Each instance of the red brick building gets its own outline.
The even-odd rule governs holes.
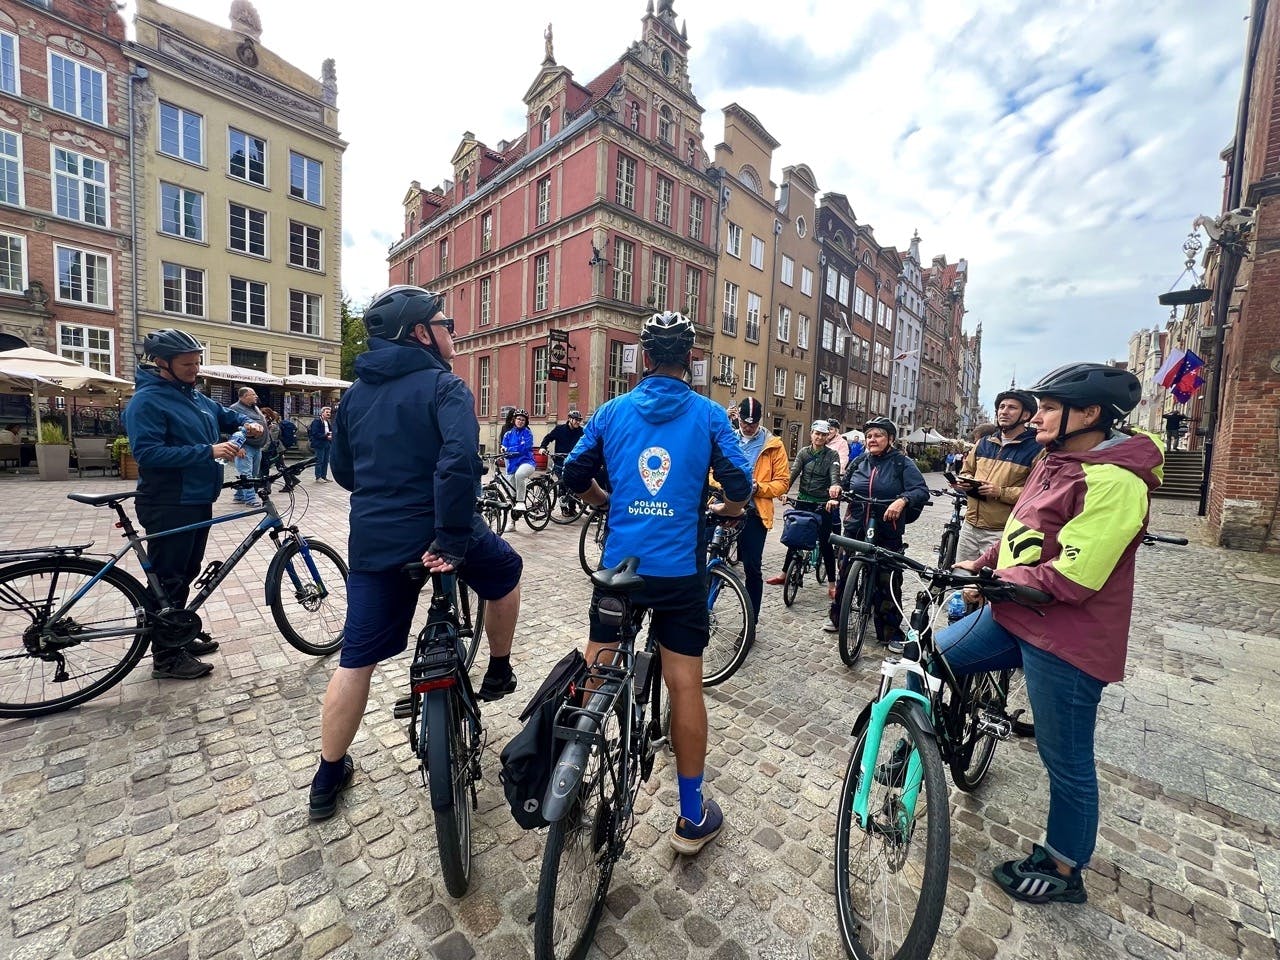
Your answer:
[[[964,303],[968,272],[965,258],[950,265],[944,255],[936,255],[924,273],[925,300],[926,306],[924,348],[921,361],[921,376],[919,397],[917,405],[917,422],[922,426],[932,428],[949,437],[955,437],[959,428],[962,399],[961,371],[963,362],[963,318],[966,311]]]
[[[663,308],[686,311],[699,327],[698,357],[710,346],[710,299],[716,263],[718,181],[709,173],[701,126],[703,109],[694,96],[688,73],[688,41],[668,2],[643,16],[641,35],[611,67],[585,85],[555,59],[549,30],[542,67],[525,93],[526,127],[516,138],[489,146],[467,133],[453,155],[454,176],[428,191],[415,181],[405,198],[404,235],[388,255],[391,283],[417,283],[448,294],[447,308],[457,322],[459,354],[455,367],[475,391],[484,442],[493,444],[504,406],[529,408],[535,429],[563,417],[571,407],[589,410],[630,388],[637,378],[624,361],[645,317]],[[568,379],[558,383],[549,376],[556,346],[547,336],[553,331],[567,335]]]
[[[119,318],[133,309],[127,277],[131,277],[129,186],[129,65],[122,52],[126,28],[113,3],[48,0],[42,2],[6,2],[0,9],[0,351],[30,346],[61,353],[108,373],[130,375],[132,365],[124,357]]]

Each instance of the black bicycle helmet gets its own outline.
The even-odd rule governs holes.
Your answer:
[[[864,424],[863,433],[875,429],[883,430],[893,439],[897,439],[898,429],[896,423],[892,420],[886,417],[877,417],[869,420]]]
[[[995,406],[997,410],[1001,402],[1007,399],[1012,399],[1020,404],[1025,415],[1024,419],[1028,419],[1035,414],[1038,406],[1036,398],[1027,391],[1011,389],[998,393],[995,399]]]
[[[411,337],[414,327],[419,324],[425,324],[433,347],[437,346],[429,321],[443,310],[444,296],[413,285],[398,285],[390,288],[375,297],[363,315],[362,321],[369,336],[395,342],[418,342]]]
[[[684,364],[693,347],[695,335],[693,323],[683,314],[672,311],[653,314],[643,326],[640,337],[641,346],[656,365],[667,365]]]
[[[149,334],[144,338],[142,353],[145,359],[169,359],[177,355],[188,353],[202,353],[203,348],[199,341],[186,332],[173,328],[167,328]]]
[[[1047,374],[1026,391],[1037,397],[1048,397],[1063,403],[1064,409],[1057,437],[1050,446],[1059,446],[1073,436],[1098,430],[1109,431],[1112,424],[1128,415],[1140,403],[1142,390],[1140,380],[1129,371],[1099,363],[1078,362],[1061,366]],[[1071,431],[1067,430],[1067,412],[1070,407],[1081,409],[1095,404],[1101,407],[1101,419],[1096,425]]]

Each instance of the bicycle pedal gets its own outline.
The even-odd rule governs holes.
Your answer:
[[[986,713],[979,716],[977,722],[977,728],[980,733],[992,736],[1001,741],[1008,740],[1012,734],[1012,723],[1009,719],[997,714]]]
[[[396,701],[393,708],[393,717],[397,719],[410,719],[413,715],[413,701],[411,696],[401,698]]]

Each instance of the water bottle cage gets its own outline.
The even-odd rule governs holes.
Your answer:
[[[202,589],[209,584],[220,569],[223,563],[221,560],[214,560],[208,564],[194,584],[197,589]]]

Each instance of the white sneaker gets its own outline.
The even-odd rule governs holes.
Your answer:
[[[518,502],[513,505],[512,510],[513,515],[518,516],[522,515],[528,511],[524,502]]]

